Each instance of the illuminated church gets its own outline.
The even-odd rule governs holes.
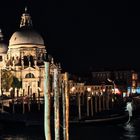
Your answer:
[[[3,69],[8,68],[13,74],[16,77],[21,81],[22,85],[22,91],[21,89],[17,92],[18,96],[21,95],[35,94],[37,97],[39,92],[41,96],[42,94],[43,96],[44,82],[44,59],[45,61],[47,55],[45,54],[47,53],[45,44],[43,39],[40,34],[33,29],[33,27],[31,17],[27,10],[27,8],[25,8],[25,12],[22,14],[20,24],[20,28],[15,32],[14,32],[9,41],[9,46],[3,43],[3,35],[1,31],[0,32],[0,68]],[[52,59],[52,63],[51,66],[54,64]]]
[[[26,7],[25,10],[21,17],[20,26],[20,28],[15,32],[14,32],[9,41],[9,45],[6,45],[3,41],[3,35],[1,29],[0,32],[0,90],[0,95],[2,95],[1,90],[4,92],[5,89],[3,89],[1,79],[2,78],[1,71],[3,69],[8,69],[22,84],[21,83],[21,88],[17,89],[16,88],[14,92],[15,97],[21,96],[25,96],[27,95],[31,97],[34,95],[37,97],[45,95],[44,94],[44,79],[45,67],[44,62],[47,58],[47,54],[46,47],[44,43],[44,41],[40,34],[34,30],[30,14],[28,12]],[[100,91],[101,91],[102,85],[85,85],[84,83],[80,84],[76,83],[76,82],[72,80],[70,81],[69,82],[69,91],[72,92],[73,87],[75,87],[75,91],[73,92],[81,93],[85,93],[89,87],[95,92]],[[60,64],[54,63],[53,58],[52,58],[48,61],[50,61],[50,92],[53,93],[52,80],[53,73],[53,69],[56,68],[58,69],[60,76],[61,74],[60,79],[62,78],[63,80],[63,75],[61,72],[61,68]],[[109,85],[109,89],[113,88]]]

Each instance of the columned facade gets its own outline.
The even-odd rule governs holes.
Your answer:
[[[4,59],[5,67],[10,70],[15,77],[22,83],[21,85],[21,89],[22,89],[20,93],[21,97],[24,93],[24,96],[28,95],[32,96],[30,95],[36,94],[34,95],[38,97],[39,91],[41,96],[43,96],[44,82],[44,60],[46,59],[46,55],[47,51],[46,50],[46,46],[44,45],[44,41],[40,34],[34,30],[30,14],[28,12],[26,7],[25,11],[22,15],[19,29],[12,35],[9,41],[8,51],[6,53],[6,59]],[[3,53],[0,57],[3,57]]]

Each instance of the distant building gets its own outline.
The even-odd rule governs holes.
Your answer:
[[[109,82],[109,78],[122,92],[137,93],[138,91],[136,90],[140,87],[138,87],[139,81],[139,73],[132,70],[133,71],[104,71],[96,72],[92,72],[92,78],[93,84],[99,83],[98,84],[103,82],[107,83]]]
[[[84,93],[82,94],[89,92],[93,94],[94,95],[95,94],[99,95],[98,94],[105,92],[112,93],[113,87],[113,85],[111,84],[105,84],[107,85],[103,84],[97,85],[92,84],[88,84],[72,81],[74,80],[69,80],[69,86],[70,94],[80,93]]]

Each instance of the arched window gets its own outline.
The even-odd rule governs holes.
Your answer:
[[[2,61],[3,60],[1,55],[0,57],[0,61]]]
[[[26,74],[25,78],[35,78],[35,76],[31,73],[27,73],[29,74]]]

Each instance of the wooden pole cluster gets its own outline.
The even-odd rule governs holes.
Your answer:
[[[68,84],[68,73],[65,73],[62,81],[59,83],[60,82],[58,70],[57,68],[54,68],[53,75],[53,83],[54,101],[54,124],[55,140],[60,140],[60,112],[59,93],[60,89],[59,91],[60,86],[58,85],[61,85],[62,99],[63,123],[63,139],[65,140],[69,140],[69,101]],[[44,89],[44,97],[45,101],[44,106],[45,104],[44,111],[44,125],[45,139],[47,140],[51,140],[51,134],[50,117],[50,91],[49,86],[50,88],[49,77],[49,62],[45,62],[45,72]]]
[[[96,113],[107,110],[109,110],[112,103],[110,100],[112,99],[109,94],[110,93],[102,93],[104,94],[99,93],[91,94],[87,93],[85,100],[86,98],[86,112],[85,112],[87,117],[91,116],[93,117]],[[80,114],[83,113],[81,112],[82,108],[80,108]],[[79,103],[78,105],[78,110],[79,108]],[[78,112],[79,114],[79,109]],[[81,115],[80,117],[82,117]],[[95,111],[95,114],[94,113]]]

